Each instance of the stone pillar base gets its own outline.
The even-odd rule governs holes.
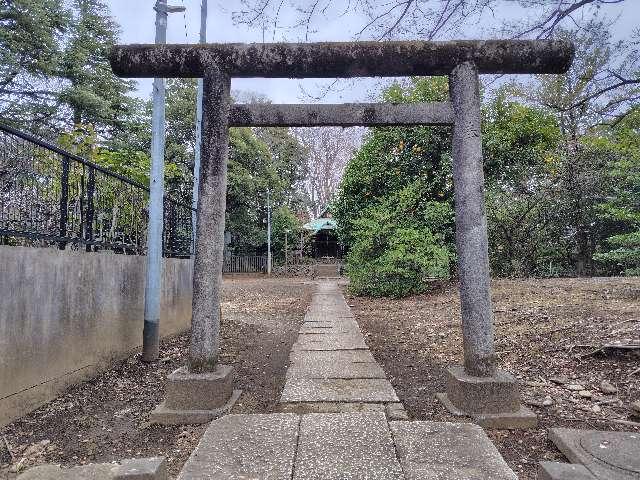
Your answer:
[[[537,424],[537,417],[534,412],[521,405],[518,387],[516,380],[506,372],[499,371],[492,377],[474,377],[466,374],[462,366],[457,366],[448,368],[447,393],[437,393],[436,396],[449,412],[457,416],[470,416],[478,425],[489,428],[510,429],[520,429],[535,428]]]
[[[181,367],[170,374],[167,380],[165,401],[156,407],[150,414],[150,422],[168,425],[206,423],[229,412],[241,394],[240,390],[233,390],[233,367],[219,364],[214,372],[198,373],[190,373],[187,367]]]

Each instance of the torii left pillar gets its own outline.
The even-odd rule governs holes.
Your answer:
[[[230,100],[230,77],[213,64],[206,68],[203,80],[203,112],[201,158],[201,170],[197,211],[205,213],[197,215],[197,232],[195,250],[192,311],[191,339],[188,365],[175,370],[168,377],[165,400],[150,415],[151,422],[165,424],[181,424],[206,423],[228,412],[242,392],[233,389],[233,367],[218,363],[220,325],[221,317],[222,273],[227,182],[227,163],[229,138],[228,119]]]

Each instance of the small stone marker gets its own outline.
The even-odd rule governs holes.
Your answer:
[[[572,463],[583,464],[598,480],[621,480],[640,479],[640,433],[634,432],[610,432],[591,430],[582,430],[561,428],[549,429],[549,438]]]
[[[603,380],[600,384],[599,389],[600,387],[601,392],[605,394],[614,394],[618,392],[618,389],[612,384],[606,380]]]

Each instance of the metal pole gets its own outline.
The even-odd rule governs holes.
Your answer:
[[[270,275],[272,267],[271,242],[271,213],[270,196],[270,192],[267,187],[267,246],[268,250],[267,253],[267,274]]]
[[[450,75],[450,89],[455,118],[453,130],[453,168],[455,203],[456,242],[460,283],[464,357],[464,368],[468,375],[480,377],[495,375],[494,331],[492,305],[490,295],[490,282],[488,250],[487,224],[484,200],[484,183],[482,153],[479,82],[477,66],[470,62],[465,62],[456,67]]]
[[[63,156],[62,161],[61,186],[61,192],[59,208],[60,209],[59,230],[59,236],[63,239],[67,236],[68,206],[69,182],[69,172],[70,162],[68,157]],[[59,249],[64,250],[66,247],[66,242],[63,240],[59,244]]]
[[[149,219],[147,239],[147,260],[144,311],[143,344],[142,361],[151,362],[157,360],[159,353],[159,325],[161,294],[163,217],[165,120],[165,83],[163,78],[155,78],[153,84],[152,138],[149,209]],[[156,12],[156,21],[155,44],[166,44],[167,13],[177,11],[182,11],[182,7],[167,7],[166,0],[157,0],[154,8]]]
[[[192,213],[192,248],[195,253],[195,243],[197,224],[197,210],[199,190],[199,183],[201,160],[202,128],[203,79],[198,77],[197,86],[196,123],[196,139],[193,176]],[[209,0],[202,0],[201,7],[200,43],[206,43],[207,4]]]
[[[288,269],[288,230],[285,230],[285,240],[284,244],[285,262],[285,274],[287,273]]]

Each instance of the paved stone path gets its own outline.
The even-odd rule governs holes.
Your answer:
[[[214,480],[408,480],[517,480],[483,430],[478,425],[435,422],[388,421],[383,412],[359,412],[355,413],[316,413],[302,415],[287,413],[259,415],[229,415],[211,423],[177,480],[209,479]]]
[[[301,413],[319,412],[386,411],[395,419],[405,419],[406,415],[392,386],[370,352],[358,325],[335,281],[320,281],[306,315],[297,340],[292,349],[286,383],[280,400],[281,411]]]
[[[396,421],[407,417],[392,386],[366,346],[363,336],[335,281],[324,281],[319,283],[290,356],[291,362],[281,400],[282,413],[260,415],[228,415],[211,423],[177,480],[209,479],[214,480],[423,480],[517,480],[481,427],[476,425],[420,421]]]

